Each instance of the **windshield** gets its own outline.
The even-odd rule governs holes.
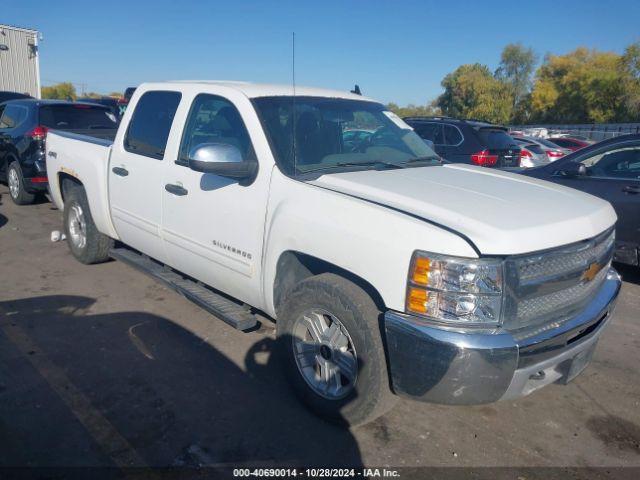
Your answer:
[[[440,164],[439,157],[405,122],[380,104],[364,101],[333,98],[279,96],[254,99],[254,103],[270,141],[276,161],[283,172],[289,175],[308,173],[313,171],[398,166],[433,164]]]

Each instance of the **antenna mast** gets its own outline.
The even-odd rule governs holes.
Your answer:
[[[292,105],[292,126],[293,130],[292,135],[292,145],[293,149],[292,153],[293,157],[293,165],[294,169],[293,173],[295,178],[297,175],[297,164],[296,131],[296,104],[295,100],[296,96],[296,90],[295,67],[295,32],[292,32],[292,86],[293,90]]]

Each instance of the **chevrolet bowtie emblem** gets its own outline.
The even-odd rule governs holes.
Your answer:
[[[586,283],[592,281],[601,270],[603,266],[597,262],[592,262],[589,266],[583,273],[580,279]]]

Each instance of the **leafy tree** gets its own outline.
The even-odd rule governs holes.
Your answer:
[[[507,123],[510,119],[513,108],[512,98],[509,86],[500,80],[494,77],[488,67],[477,63],[462,65],[445,77],[442,82],[445,91],[438,99],[437,103],[444,114],[454,117],[463,118],[473,118],[496,123]]]
[[[532,117],[539,121],[574,123],[623,121],[627,116],[624,98],[625,74],[620,67],[620,56],[614,53],[579,48],[569,54],[556,56],[548,55],[536,74],[536,78],[531,95]]]
[[[63,82],[50,86],[42,87],[41,91],[41,95],[43,99],[60,99],[65,100],[70,99],[75,100],[77,97],[75,88],[72,83],[68,82]]]
[[[640,118],[640,41],[628,46],[625,50],[621,58],[621,68],[624,84],[624,102],[628,121],[638,121]]]
[[[400,117],[417,116],[432,116],[440,114],[440,110],[434,102],[430,103],[425,105],[419,105],[409,104],[403,107],[401,107],[394,103],[387,104],[387,109],[395,113]]]
[[[532,81],[532,77],[537,59],[535,52],[530,48],[526,48],[520,43],[509,44],[502,50],[500,65],[496,71],[495,76],[510,86],[512,98],[512,107],[517,110],[520,102],[526,97],[531,87]]]

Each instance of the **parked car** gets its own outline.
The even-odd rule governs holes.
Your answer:
[[[520,155],[520,162],[519,166],[523,168],[530,168],[543,165],[548,163],[548,159],[544,151],[539,144],[525,140],[512,137],[521,150]]]
[[[622,136],[603,141],[580,150],[544,167],[523,172],[527,175],[546,180],[583,191],[607,200],[613,205],[618,217],[616,228],[616,250],[614,259],[619,262],[634,265],[640,265],[640,134]]]
[[[557,145],[561,147],[566,148],[572,151],[576,151],[586,147],[593,144],[593,142],[587,140],[583,140],[567,136],[563,136],[561,137],[557,136],[554,136],[547,139]]]
[[[114,115],[118,118],[121,116],[120,111],[118,99],[116,98],[104,96],[105,97],[92,98],[94,97],[86,97],[78,98],[77,101],[83,103],[88,103],[102,105],[108,107]]]
[[[29,95],[16,92],[8,91],[0,91],[0,104],[10,100],[33,98]]]
[[[508,129],[501,126],[479,121],[454,119],[447,117],[408,117],[404,119],[422,138],[433,142],[437,153],[450,162],[472,164],[487,167],[520,167],[520,148],[517,144],[508,134]]]
[[[117,123],[114,116],[108,108],[102,106],[54,100],[23,99],[6,102],[0,106],[0,180],[7,182],[12,200],[18,205],[33,203],[37,194],[46,192],[48,185],[45,160],[45,147],[48,130],[53,129],[63,131],[81,133],[89,131],[98,136],[115,130]]]
[[[572,152],[570,149],[564,148],[557,145],[548,140],[541,138],[525,136],[517,136],[512,133],[511,136],[517,141],[523,141],[538,144],[543,151],[547,158],[548,162],[553,162],[566,155]]]
[[[295,393],[317,414],[340,423],[361,424],[376,418],[393,405],[393,393],[436,403],[474,404],[518,397],[554,382],[569,382],[585,368],[610,314],[622,282],[611,266],[615,213],[608,203],[590,195],[509,173],[458,164],[444,164],[408,125],[378,102],[350,93],[299,87],[300,96],[291,97],[291,87],[227,82],[174,82],[142,84],[131,99],[132,112],[124,116],[113,142],[86,136],[51,133],[47,141],[47,163],[52,199],[63,212],[63,223],[71,253],[86,265],[114,257],[143,270],[240,330],[256,327],[256,310],[276,320],[278,352]],[[341,141],[346,128],[370,129],[375,131],[357,151],[346,151]],[[504,130],[487,127],[489,137]]]
[[[119,116],[122,117],[124,114],[132,96],[136,89],[136,87],[128,87],[125,91],[123,96],[117,100],[119,112]]]

